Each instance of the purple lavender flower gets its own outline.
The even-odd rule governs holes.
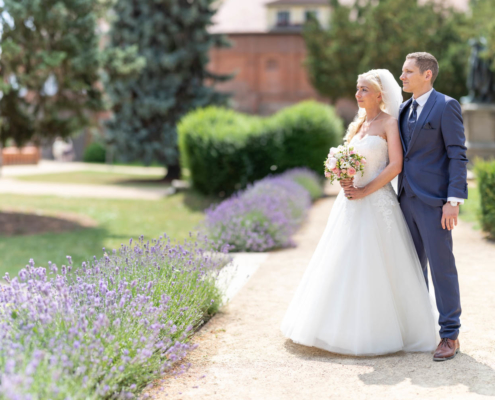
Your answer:
[[[208,314],[212,301],[221,302],[221,297],[215,284],[218,271],[225,263],[225,255],[212,251],[212,242],[199,234],[195,241],[173,245],[168,238],[144,242],[142,235],[133,248],[123,246],[119,251],[72,269],[62,266],[63,273],[59,274],[55,265],[50,263],[50,276],[45,268],[35,268],[33,262],[11,279],[6,275],[7,284],[0,288],[0,348],[5,350],[0,359],[0,397],[13,398],[31,398],[38,395],[40,389],[46,393],[57,389],[59,398],[92,397],[96,393],[103,395],[109,391],[136,395],[140,387],[168,371],[197,347],[186,342]]]
[[[206,211],[205,228],[219,246],[227,244],[235,251],[264,251],[280,247],[287,247],[292,245],[291,236],[303,221],[311,204],[310,194],[304,187],[290,179],[290,175],[288,171],[283,176],[269,176],[251,185],[246,189],[235,194],[230,198]],[[313,176],[302,169],[290,173],[296,176]]]

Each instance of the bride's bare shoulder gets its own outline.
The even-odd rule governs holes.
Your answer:
[[[386,123],[396,123],[398,122],[397,118],[395,118],[392,116],[386,113],[384,113],[385,117],[383,119],[385,124]]]

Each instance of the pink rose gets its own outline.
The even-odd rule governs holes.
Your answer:
[[[325,176],[326,178],[330,178],[332,174],[331,172],[327,171],[325,171]]]
[[[365,165],[367,163],[365,158],[364,157],[361,161],[362,164]]]
[[[356,161],[355,164],[356,167],[359,167],[360,163],[359,161]]]
[[[355,175],[356,175],[356,169],[352,167],[351,166],[348,170],[349,177],[350,175],[351,177]]]
[[[351,155],[356,154],[356,151],[353,150],[351,151],[350,152]]]
[[[342,169],[341,172],[341,174],[346,174],[347,173],[347,169]]]
[[[337,168],[335,168],[331,171],[335,174],[340,174],[340,170]]]

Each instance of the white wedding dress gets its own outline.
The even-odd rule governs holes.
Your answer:
[[[281,324],[282,333],[296,343],[320,348],[337,353],[355,355],[376,355],[401,351],[433,351],[439,341],[436,307],[432,306],[435,298],[430,298],[413,241],[393,188],[390,183],[363,199],[349,201],[341,190],[334,204],[326,227],[285,315]],[[351,143],[367,160],[364,175],[358,174],[354,179],[356,187],[363,186],[377,177],[388,163],[388,146],[386,140],[378,136],[367,136],[360,140],[355,136]]]

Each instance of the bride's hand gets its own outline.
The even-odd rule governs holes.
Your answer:
[[[343,189],[346,190],[346,188],[352,187],[354,183],[353,177],[348,179],[343,179],[339,181],[340,184]]]
[[[346,197],[350,200],[358,200],[363,198],[366,197],[366,187],[348,187],[350,188],[345,188],[344,190]]]

